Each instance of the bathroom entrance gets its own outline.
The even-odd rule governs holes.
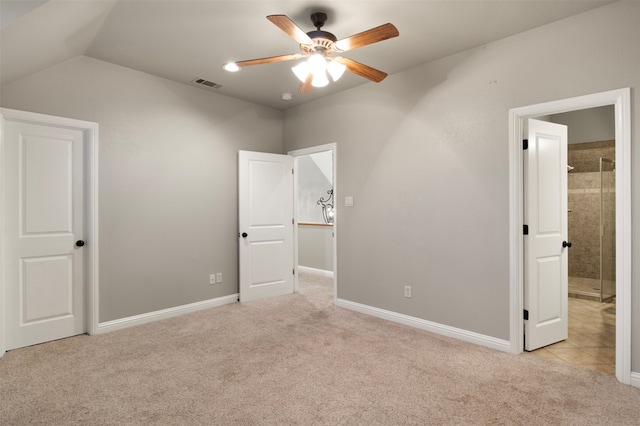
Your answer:
[[[615,113],[613,105],[602,107],[586,109],[542,117],[545,121],[566,125],[568,130],[567,159],[567,187],[568,257],[568,288],[567,292],[568,324],[568,339],[533,352],[537,355],[613,375],[615,371],[616,291],[615,272]]]
[[[524,245],[526,236],[523,232],[525,204],[523,203],[524,185],[522,138],[528,118],[543,119],[569,112],[577,112],[613,105],[615,128],[613,159],[608,155],[599,156],[616,163],[603,162],[603,171],[606,175],[606,166],[610,164],[615,183],[615,208],[615,234],[615,292],[610,303],[567,297],[570,304],[594,303],[604,309],[584,310],[589,318],[602,317],[604,321],[601,327],[612,331],[613,335],[606,350],[607,356],[614,358],[615,377],[622,383],[631,384],[631,247],[631,186],[630,159],[631,155],[630,88],[624,88],[511,109],[509,113],[510,133],[510,172],[511,260],[510,265],[511,287],[511,327],[510,340],[512,353],[522,353],[524,346],[524,331],[527,314],[523,322],[525,262],[526,256]],[[598,354],[601,350],[594,348],[577,348],[583,352]],[[570,314],[569,323],[579,324]],[[581,188],[583,193],[592,192],[596,190]],[[568,244],[572,237],[568,231]],[[590,331],[589,327],[584,327],[586,332]],[[595,141],[605,141],[604,137]],[[585,128],[593,123],[587,122]],[[607,244],[603,238],[603,247]],[[567,170],[567,177],[572,173]],[[567,204],[567,210],[572,208]]]
[[[615,219],[615,114],[613,105],[587,109],[548,116],[551,122],[568,125],[568,238],[572,245],[568,253],[568,293],[569,297],[606,302],[614,301],[616,290],[615,266],[616,262],[615,241],[616,226]]]

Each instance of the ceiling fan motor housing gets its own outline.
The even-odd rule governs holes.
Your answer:
[[[322,27],[328,18],[325,12],[314,12],[310,17],[313,24],[317,30],[308,32],[307,35],[313,40],[314,44],[312,45],[301,45],[301,51],[305,54],[310,55],[316,53],[321,53],[326,54],[330,52],[337,40],[337,37],[333,34],[329,32],[321,30]]]
[[[301,45],[301,50],[306,54],[311,54],[315,53],[319,50],[331,51],[337,39],[335,35],[329,32],[319,30],[307,32],[307,35],[313,40],[314,44],[312,45]]]

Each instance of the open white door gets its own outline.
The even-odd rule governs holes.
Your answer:
[[[524,222],[528,228],[528,233],[524,238],[524,268],[525,350],[530,351],[567,339],[568,335],[568,270],[567,237],[568,231],[567,208],[567,126],[529,119],[528,148],[524,152],[525,197]]]
[[[245,302],[264,298],[293,293],[294,289],[293,218],[293,163],[292,156],[244,151],[239,151],[239,227],[240,301]]]
[[[84,237],[84,174],[83,131],[53,126],[6,121],[5,154],[3,176],[5,185],[4,227],[5,243],[5,298],[4,303],[6,342],[6,349],[17,348],[84,333],[86,329],[85,313]]]

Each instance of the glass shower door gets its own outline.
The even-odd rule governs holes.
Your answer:
[[[600,158],[600,259],[601,301],[606,301],[616,296],[616,263],[615,258],[616,254],[615,233],[615,162],[606,158]]]

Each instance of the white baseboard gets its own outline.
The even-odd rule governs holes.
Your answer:
[[[298,272],[307,273],[313,275],[315,275],[329,278],[333,278],[334,276],[334,272],[332,271],[313,268],[312,267],[302,266],[298,265]]]
[[[487,347],[493,349],[505,352],[511,352],[511,347],[509,341],[488,336],[453,327],[402,314],[373,307],[355,302],[339,299],[335,302],[337,306],[398,323],[406,325],[449,337]]]
[[[631,372],[631,375],[630,384],[635,387],[640,388],[640,373],[636,372]]]
[[[144,324],[185,314],[237,302],[240,295],[236,294],[226,296],[193,303],[142,314],[115,320],[104,322],[98,324],[98,334],[101,334]]]

